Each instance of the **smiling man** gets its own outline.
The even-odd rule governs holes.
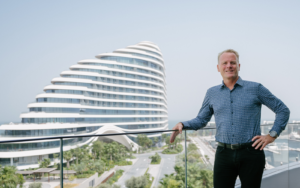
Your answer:
[[[216,128],[216,140],[218,144],[216,152],[214,167],[214,188],[233,188],[238,175],[241,181],[242,188],[260,188],[262,176],[265,165],[265,155],[263,149],[266,145],[273,142],[285,128],[289,118],[290,112],[286,105],[282,101],[276,97],[267,89],[259,83],[243,80],[238,74],[240,69],[239,54],[231,48],[220,53],[218,57],[218,63],[217,68],[223,79],[222,84],[208,89],[201,108],[196,118],[189,121],[181,122],[175,125],[174,130],[178,130],[171,135],[170,142],[172,143],[176,137],[184,128],[197,130],[207,125],[213,115],[215,116]],[[261,119],[261,110],[262,104],[266,105],[277,115],[273,126],[268,135],[261,135],[260,125]]]

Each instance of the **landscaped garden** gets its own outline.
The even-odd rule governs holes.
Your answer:
[[[69,180],[72,181],[77,178],[89,178],[97,172],[99,176],[105,171],[111,170],[114,166],[132,165],[132,161],[127,160],[130,158],[137,158],[132,155],[132,151],[121,144],[114,142],[107,143],[99,141],[95,141],[91,146],[85,145],[81,147],[77,147],[69,151],[64,152],[64,158],[66,162],[64,165],[64,171],[71,170],[76,171],[76,174],[68,176]],[[187,164],[188,187],[200,187],[211,188],[213,184],[212,174],[214,174],[207,165],[203,164],[202,158],[208,158],[205,156],[201,156],[196,145],[189,142],[187,150],[188,151]],[[181,143],[183,137],[177,137],[174,143],[169,142],[170,137],[166,135],[163,139],[167,145],[158,149],[166,148],[161,152],[164,154],[177,154],[175,158],[176,160],[174,168],[175,173],[165,175],[165,177],[159,180],[159,188],[177,187],[179,188],[184,187],[185,177],[185,154],[179,154],[183,151],[183,147]],[[21,174],[15,174],[17,168],[9,166],[0,168],[0,187],[7,188],[6,183],[9,183],[11,188],[15,188],[19,184],[21,188],[25,180]],[[128,179],[125,184],[127,188],[146,188],[151,187],[154,178],[149,176],[148,169],[144,175]],[[153,151],[152,148],[155,144],[154,139],[150,139],[145,135],[137,135],[137,141],[140,147],[138,153],[144,153],[149,151]],[[106,183],[99,185],[98,188],[118,188],[121,186],[115,184],[125,171],[122,170],[117,170],[115,174],[106,181]],[[156,152],[155,154],[149,157],[151,160],[151,164],[160,164],[161,160],[161,156]],[[50,166],[50,159],[45,159],[39,162],[40,168],[45,168]],[[70,183],[65,185],[65,187],[72,187],[77,184]],[[39,188],[39,184],[32,184],[31,188]],[[60,164],[54,164],[54,168],[60,169]],[[59,158],[58,154],[53,157]],[[32,178],[29,175],[28,178]]]
[[[111,169],[117,165],[119,166],[132,165],[132,161],[128,161],[129,158],[133,158],[131,149],[126,148],[125,146],[119,143],[115,142],[107,143],[99,141],[95,141],[91,146],[85,145],[81,147],[77,147],[63,153],[64,160],[67,162],[64,165],[64,171],[71,170],[76,171],[76,175],[69,175],[69,180],[72,181],[77,178],[88,178],[98,172],[98,176]],[[10,188],[16,188],[18,184],[20,188],[21,188],[25,181],[25,180],[22,174],[16,174],[17,169],[13,166],[0,167],[0,188],[8,188],[8,184]],[[39,168],[45,168],[49,167],[56,168],[58,171],[60,168],[60,163],[54,163],[54,165],[50,166],[51,160],[47,158],[39,162]],[[115,183],[122,175],[123,171],[119,169],[115,175],[108,180],[108,183],[111,184]],[[59,154],[53,154],[54,161],[59,158]],[[39,187],[39,183],[30,185],[34,188]],[[25,179],[33,179],[33,175],[28,175]],[[48,174],[44,174],[43,177],[48,177]],[[32,169],[26,169],[29,170],[35,170],[38,168]],[[69,184],[65,186],[73,187]]]
[[[127,180],[125,184],[126,188],[150,188],[154,180],[154,177],[150,178],[150,174],[148,172],[148,168],[144,175],[138,177],[134,177],[134,176]]]
[[[170,137],[169,135],[166,139],[165,137],[165,142],[168,147],[161,152],[164,154],[177,154],[182,152],[183,151],[183,147],[180,143],[182,140],[182,138],[178,136],[176,138],[173,143],[170,143]]]
[[[212,188],[213,186],[213,171],[211,170],[211,166],[209,166],[205,165],[201,159],[201,154],[197,151],[198,149],[195,144],[189,143],[188,145],[187,152],[188,150],[187,157],[187,181],[188,187],[193,188]],[[160,180],[160,184],[159,188],[170,188],[168,187],[184,188],[185,186],[185,154],[180,154],[176,156],[176,164],[174,168],[175,172],[176,173],[169,174],[165,174],[165,177]]]
[[[86,145],[82,147],[78,147],[69,151],[64,152],[64,158],[67,162],[67,166],[63,170],[74,170],[78,173],[76,175],[72,175],[68,178],[71,181],[77,178],[89,178],[97,172],[99,177],[104,171],[108,171],[117,165],[119,166],[132,165],[132,161],[125,160],[132,157],[132,151],[127,148],[123,145],[116,142],[107,143],[99,141],[95,141],[90,148]],[[118,170],[107,182],[104,186],[109,187],[117,188],[119,186],[111,186],[123,175],[123,170]],[[69,164],[73,158],[72,165]]]

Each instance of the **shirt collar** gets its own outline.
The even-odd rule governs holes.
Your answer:
[[[236,83],[235,86],[236,84],[242,86],[243,86],[243,82],[244,82],[240,76],[239,77],[239,78]],[[220,87],[221,88],[223,88],[225,85],[223,80],[222,79],[222,83]]]

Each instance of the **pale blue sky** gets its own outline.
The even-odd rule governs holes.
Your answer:
[[[0,46],[0,76],[1,93],[0,104],[0,122],[19,121],[20,112],[27,112],[27,104],[34,101],[36,95],[43,92],[43,87],[49,84],[52,78],[59,76],[60,72],[66,70],[72,65],[83,59],[93,58],[97,54],[107,52],[146,40],[156,43],[161,49],[164,56],[167,72],[169,119],[186,120],[195,117],[199,110],[206,91],[210,87],[221,83],[221,75],[216,71],[217,59],[217,54],[224,49],[233,48],[240,53],[241,70],[240,75],[243,79],[260,82],[285,103],[291,110],[291,120],[300,118],[300,78],[299,74],[300,68],[299,56],[300,44],[300,1],[234,1],[90,1],[78,1],[74,0],[64,1],[10,1],[0,0],[0,20],[1,26],[0,35],[1,39]],[[263,108],[262,118],[271,120],[276,116],[266,108]]]

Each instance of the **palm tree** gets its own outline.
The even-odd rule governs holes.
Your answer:
[[[169,136],[165,138],[165,142],[168,146],[169,149],[171,144],[170,141],[170,136]]]
[[[119,145],[119,151],[121,155],[121,157],[125,157],[125,151],[126,151],[124,146],[123,145]]]
[[[163,142],[167,137],[169,135],[165,134],[162,134],[162,136]]]
[[[81,174],[85,169],[86,168],[85,164],[79,164],[77,165],[72,165],[75,171]]]
[[[69,164],[70,161],[73,157],[72,153],[70,152],[72,151],[68,151],[64,152],[63,156],[64,158],[67,162],[67,167],[68,169],[70,165]]]
[[[89,158],[88,153],[89,153],[88,148],[80,148],[80,153],[78,157],[79,157],[79,160],[81,160],[85,158],[89,159],[87,158]]]
[[[105,164],[104,163],[103,161],[99,160],[100,161],[96,161],[94,164],[94,170],[97,172],[102,173],[104,169]]]
[[[19,183],[19,187],[22,188],[25,181],[23,177],[24,176],[20,174],[16,174],[17,168],[13,166],[5,166],[3,169],[1,165],[0,166],[0,188],[16,188]]]
[[[131,146],[130,153],[130,158],[132,158],[132,154],[134,146],[134,144],[132,143],[129,145]]]
[[[98,140],[99,141],[94,142],[92,146],[92,150],[94,154],[95,152],[96,156],[98,153],[100,161],[101,159],[101,154],[103,149],[104,143]]]
[[[156,144],[158,143],[158,137],[154,137],[153,141],[155,145]]]
[[[78,160],[82,158],[83,154],[81,153],[83,153],[81,148],[79,147],[78,147],[74,149],[71,149],[71,153],[72,152],[74,157],[76,157],[76,163],[78,166]]]
[[[147,143],[146,141],[147,145],[146,143],[147,148],[150,148],[152,146],[153,142],[150,138],[147,137]]]
[[[115,154],[116,146],[114,143],[110,143],[105,145],[105,150],[107,154],[111,161],[113,160],[113,157],[116,153]]]
[[[47,168],[51,163],[51,162],[49,158],[45,158],[42,162],[41,160],[39,167],[42,168]]]

